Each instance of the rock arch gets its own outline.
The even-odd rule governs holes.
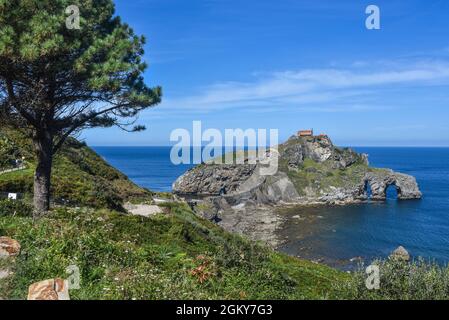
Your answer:
[[[420,199],[422,196],[415,178],[411,176],[394,172],[391,170],[384,170],[376,172],[371,172],[366,174],[363,180],[363,193],[367,198],[367,186],[369,185],[371,189],[371,199],[376,200],[385,200],[388,187],[392,186],[396,188],[397,192],[397,199]]]
[[[399,199],[401,198],[401,192],[402,194],[401,188],[396,185],[396,183],[390,183],[392,184],[387,184],[384,192],[385,196],[386,199],[387,197],[389,187],[390,188],[394,188],[396,190],[396,194],[397,194],[396,198]]]
[[[369,180],[365,180],[363,184],[363,188],[362,192],[363,196],[367,199],[371,199],[372,197],[372,190],[371,185]]]

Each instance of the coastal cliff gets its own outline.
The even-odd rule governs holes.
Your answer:
[[[190,170],[176,180],[173,186],[173,192],[180,194],[210,196],[221,196],[232,204],[242,203],[246,200],[253,200],[260,204],[267,203],[287,202],[336,204],[357,202],[369,199],[376,200],[386,200],[386,189],[390,186],[396,187],[398,194],[398,200],[419,199],[422,195],[414,177],[387,169],[373,168],[369,166],[368,155],[357,153],[349,148],[339,148],[334,146],[329,137],[325,136],[293,136],[287,141],[278,147],[279,155],[279,168],[277,174],[270,176],[262,176],[260,172],[261,164],[203,164]]]
[[[269,176],[261,175],[262,163],[252,164],[245,160],[243,164],[223,164],[206,163],[193,168],[177,179],[173,185],[173,192],[194,200],[190,202],[199,215],[217,221],[232,231],[243,233],[255,233],[259,227],[267,225],[267,220],[274,221],[280,220],[271,214],[272,210],[262,210],[261,208],[273,205],[310,205],[315,204],[342,205],[372,200],[381,201],[386,199],[387,188],[391,186],[397,189],[398,200],[420,199],[422,194],[414,177],[387,169],[370,167],[367,154],[360,154],[349,148],[337,148],[327,135],[313,136],[300,136],[294,135],[278,147],[278,170],[276,174]],[[253,216],[252,221],[245,223],[247,216]],[[273,223],[273,232],[280,223]]]

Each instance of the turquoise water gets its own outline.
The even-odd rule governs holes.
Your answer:
[[[332,265],[346,265],[349,259],[361,256],[365,261],[386,256],[399,245],[403,246],[414,256],[420,256],[443,263],[449,262],[449,148],[362,148],[353,148],[368,154],[371,166],[390,168],[416,177],[424,196],[422,200],[404,201],[396,200],[393,192],[389,192],[389,199],[384,203],[371,203],[341,207],[298,208],[284,213],[289,220],[279,234],[287,241],[280,249],[290,254],[319,260]],[[192,166],[173,166],[170,161],[170,147],[96,147],[95,150],[114,166],[121,170],[140,186],[159,191],[170,191],[171,185],[176,178]]]

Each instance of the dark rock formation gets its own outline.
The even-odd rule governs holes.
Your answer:
[[[286,160],[290,168],[299,168],[303,164],[304,159],[308,158],[318,163],[323,163],[327,161],[331,161],[334,169],[343,169],[348,167],[357,162],[368,164],[367,157],[366,155],[361,155],[348,148],[336,148],[328,136],[316,136],[306,137],[292,136],[287,142],[280,146],[281,157]]]
[[[256,165],[246,164],[237,165],[203,164],[194,168],[193,168],[177,179],[173,185],[173,189],[175,193],[187,194],[216,195],[225,194],[234,192],[237,188],[253,174]]]
[[[299,144],[292,144],[286,147],[283,151],[283,155],[287,162],[289,167],[292,168],[296,168],[300,167],[303,163],[304,159],[304,153],[302,145],[298,143]]]
[[[214,212],[210,218],[219,219],[218,212],[222,209],[226,210],[231,207],[249,203],[254,204],[303,203],[319,203],[338,204],[351,203],[368,199],[368,185],[371,190],[371,200],[384,200],[386,196],[386,191],[389,186],[393,186],[397,188],[399,199],[418,199],[422,196],[414,177],[408,175],[397,173],[387,169],[377,169],[369,167],[367,155],[359,154],[348,148],[336,148],[327,136],[300,137],[294,136],[279,146],[279,171],[275,174],[268,177],[261,174],[261,164],[203,164],[188,171],[174,183],[173,188],[175,193],[187,195],[202,195],[218,197],[208,203],[208,208],[214,208]]]
[[[333,153],[333,160],[334,162],[332,168],[335,169],[345,169],[358,162],[368,165],[368,160],[367,155],[363,154],[359,154],[349,148],[340,149],[338,148],[333,148],[334,152]]]

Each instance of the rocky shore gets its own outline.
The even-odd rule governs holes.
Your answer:
[[[303,137],[295,135],[278,147],[278,171],[273,175],[266,176],[262,174],[263,163],[250,164],[247,157],[242,164],[219,164],[209,163],[200,165],[188,171],[176,180],[172,187],[175,193],[188,199],[193,209],[200,215],[216,222],[229,231],[245,234],[257,240],[263,240],[275,246],[279,241],[273,238],[274,231],[281,224],[282,218],[275,213],[275,207],[289,205],[342,205],[362,202],[367,200],[382,201],[386,199],[387,188],[392,187],[397,190],[398,200],[420,199],[422,195],[415,178],[389,169],[373,168],[369,166],[368,155],[357,153],[351,149],[335,147],[328,136],[313,136]]]

